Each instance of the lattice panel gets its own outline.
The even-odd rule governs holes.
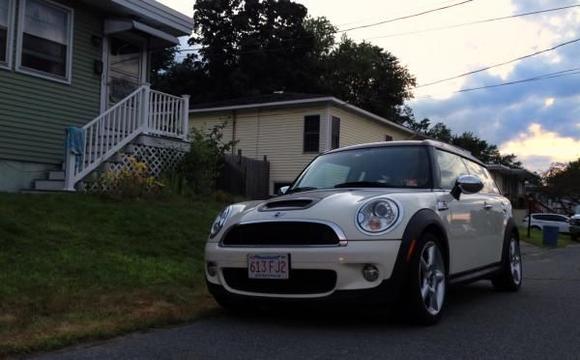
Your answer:
[[[141,162],[146,164],[150,175],[158,179],[169,171],[175,168],[186,152],[178,149],[139,144],[131,144],[129,147],[130,151],[125,150],[117,155],[116,161],[109,161],[105,167],[106,171],[119,172],[124,170],[135,171],[132,167],[134,163],[131,160],[132,157]],[[80,184],[79,189],[86,191],[107,191],[112,189],[99,189],[99,184],[96,180],[102,173],[102,169],[90,175],[86,181]]]

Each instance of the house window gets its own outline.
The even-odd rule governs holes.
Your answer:
[[[309,116],[305,116],[304,121],[304,137],[303,150],[306,154],[306,152],[314,152],[319,153],[320,122],[320,115],[311,115]]]
[[[385,135],[385,140],[386,142],[393,141],[393,137],[390,135]]]
[[[10,42],[12,30],[12,26],[11,26],[14,2],[13,0],[0,0],[0,66],[10,66],[9,56]]]
[[[72,27],[73,15],[71,9],[47,0],[24,0],[20,8],[19,42],[18,57],[18,70],[44,77],[70,82],[71,72],[72,44]]]
[[[332,116],[331,133],[331,149],[335,149],[340,147],[340,118]]]

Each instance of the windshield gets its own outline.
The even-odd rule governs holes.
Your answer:
[[[430,188],[430,172],[427,148],[423,146],[389,146],[385,147],[364,148],[327,154],[319,157],[310,164],[293,185],[289,191],[294,192],[306,190],[348,187],[383,187],[406,188]]]

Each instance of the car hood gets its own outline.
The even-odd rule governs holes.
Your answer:
[[[344,189],[315,190],[296,193],[275,197],[267,200],[246,202],[233,205],[232,212],[221,233],[215,240],[219,239],[229,228],[241,223],[271,221],[314,221],[332,223],[340,228],[349,239],[376,238],[378,235],[367,235],[358,230],[355,221],[356,215],[360,207],[371,199],[378,197],[387,197],[395,201],[399,206],[400,218],[404,221],[399,221],[399,225],[391,229],[388,233],[379,235],[384,239],[401,238],[404,227],[400,225],[413,214],[421,208],[432,207],[434,194],[430,190],[420,189],[392,189],[378,188],[350,189]]]

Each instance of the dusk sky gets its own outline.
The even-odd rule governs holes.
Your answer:
[[[568,76],[455,94],[456,90],[519,80],[570,69],[580,68],[580,41],[544,54],[459,79],[416,89],[414,100],[409,102],[419,120],[427,116],[434,122],[442,121],[456,132],[470,131],[499,146],[502,152],[515,152],[529,170],[544,170],[554,161],[566,162],[580,158],[580,71]],[[380,46],[393,53],[416,77],[420,85],[499,63],[560,44],[580,37],[580,7],[524,17],[439,31],[430,31],[418,34],[391,36],[398,34],[533,11],[578,4],[575,0],[474,0],[463,5],[409,19],[347,32],[348,36],[359,41],[365,40]],[[300,0],[308,9],[311,16],[325,16],[341,29],[363,25],[458,3],[463,1],[419,0],[395,1],[363,0],[351,1],[322,0]],[[192,16],[192,0],[161,0],[165,4]]]

